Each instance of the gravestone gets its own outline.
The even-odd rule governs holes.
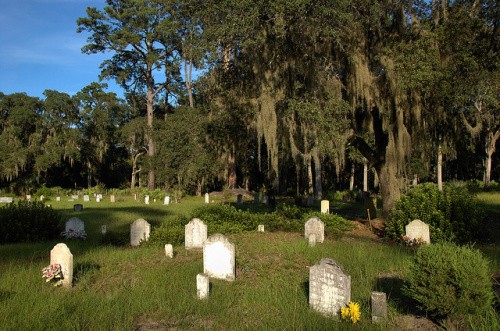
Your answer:
[[[385,321],[387,318],[387,298],[386,293],[382,292],[372,292],[371,295],[371,302],[372,322],[376,323]]]
[[[115,196],[116,195],[112,194],[110,196],[110,201],[111,203],[115,203]]]
[[[62,286],[68,288],[72,287],[73,275],[73,256],[70,251],[68,247],[63,243],[59,243],[53,247],[50,253],[50,264],[60,264],[63,278],[62,281]]]
[[[101,201],[103,199],[103,195],[102,194],[98,194],[97,193],[96,198],[99,198]]]
[[[310,234],[308,238],[308,242],[310,247],[314,247],[316,244],[316,235],[314,234]]]
[[[78,218],[74,217],[71,217],[65,224],[65,232],[73,231],[74,232],[84,232],[85,230],[85,226],[83,221]]]
[[[165,250],[165,255],[170,258],[173,258],[173,246],[170,244],[165,244],[164,248]]]
[[[238,194],[237,197],[237,204],[240,205],[243,203],[243,196],[242,194]]]
[[[96,197],[96,202],[100,202],[101,199],[98,197]]]
[[[90,199],[89,195],[84,195],[83,198],[84,202],[89,202],[90,200]]]
[[[209,277],[208,275],[204,273],[199,273],[201,274],[197,274],[197,296],[200,300],[208,298],[209,294]]]
[[[209,193],[205,193],[205,203],[208,203],[206,204],[210,203],[210,198]]]
[[[348,304],[351,299],[351,278],[337,261],[329,258],[323,258],[321,261],[310,268],[309,287],[309,304],[311,308],[323,314],[330,316],[338,316],[340,309]]]
[[[56,202],[60,202],[61,201],[61,197],[59,196],[56,197]]]
[[[431,242],[430,238],[429,225],[417,219],[418,220],[414,220],[407,225],[405,226],[406,236],[410,239],[408,240],[420,239],[426,243],[426,244],[430,244]]]
[[[268,201],[268,196],[265,192],[262,197],[262,204],[268,204],[269,200]]]
[[[79,196],[77,195],[71,195],[71,199],[75,200],[79,198]]]
[[[211,277],[230,281],[234,281],[235,277],[235,247],[223,234],[214,234],[206,240],[203,246],[203,259],[204,273]]]
[[[313,235],[315,236],[315,243],[323,243],[324,241],[324,223],[319,219],[315,217],[313,217],[308,220],[305,224],[305,230],[304,234],[305,238],[309,240],[310,242],[310,236]]]
[[[185,225],[185,249],[199,248],[203,248],[203,245],[207,238],[207,227],[205,223],[201,220],[197,218],[193,218],[189,223]]]
[[[26,195],[26,199],[27,201],[31,201],[31,195],[27,194],[29,195]]]
[[[40,201],[42,201],[43,202],[45,198],[44,195],[41,195],[40,197]]]
[[[258,226],[258,232],[265,232],[265,226],[261,224],[259,225]]]
[[[321,214],[329,214],[330,212],[330,204],[329,200],[321,200]]]
[[[171,197],[168,196],[164,197],[164,205],[167,205],[167,207],[170,203],[170,198]]]
[[[146,195],[144,199],[145,203],[145,204],[149,204],[150,203],[150,199],[149,195]]]
[[[0,197],[0,203],[11,203],[13,202],[13,198],[11,197]]]
[[[106,225],[102,225],[101,227],[101,231],[102,235],[105,235],[107,232],[107,227]]]
[[[74,211],[82,211],[83,209],[83,205],[81,204],[75,204],[73,207]]]
[[[146,220],[142,219],[137,219],[131,224],[130,237],[130,242],[131,246],[139,246],[142,241],[148,241],[150,234],[150,225]]]

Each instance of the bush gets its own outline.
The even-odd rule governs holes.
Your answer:
[[[405,226],[413,220],[418,219],[428,224],[430,229],[431,241],[438,242],[444,240],[465,243],[483,239],[484,231],[484,216],[481,212],[475,195],[468,190],[466,185],[460,185],[454,184],[445,186],[442,192],[438,190],[437,185],[430,183],[422,184],[411,190],[408,194],[404,196],[397,202],[395,207],[391,212],[390,219],[387,223],[385,229],[386,236],[392,239],[397,239],[405,235]]]
[[[492,283],[488,271],[488,263],[478,250],[467,247],[461,247],[451,243],[442,243],[423,246],[418,250],[410,267],[403,288],[403,293],[417,302],[418,308],[437,319],[462,316],[469,314],[478,314],[490,309],[493,300]]]
[[[185,226],[189,221],[187,217],[180,216],[174,220],[167,223],[163,223],[160,227],[153,228],[148,242],[144,244],[149,245],[159,246],[164,245],[168,243],[174,245],[179,245],[184,243]]]
[[[41,202],[34,201],[29,203],[19,200],[17,204],[11,203],[0,208],[0,243],[6,243],[29,242],[54,239],[58,237],[62,230],[61,222],[61,218],[59,214],[51,208],[46,206]]]

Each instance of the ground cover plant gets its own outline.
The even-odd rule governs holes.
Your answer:
[[[360,238],[346,234],[327,235],[325,243],[310,247],[300,232],[282,231],[259,233],[255,230],[226,234],[236,247],[236,279],[233,283],[211,280],[211,292],[208,301],[199,301],[196,297],[196,274],[203,271],[201,251],[186,251],[182,245],[174,245],[175,258],[168,259],[159,245],[142,245],[138,248],[111,245],[101,242],[100,225],[107,225],[108,233],[127,234],[131,223],[138,218],[143,218],[152,224],[153,232],[181,217],[188,219],[204,208],[203,198],[185,197],[181,203],[164,206],[158,202],[148,206],[130,199],[113,204],[106,201],[85,203],[83,212],[72,211],[73,202],[52,203],[65,220],[75,216],[85,220],[86,240],[54,240],[31,243],[6,244],[0,245],[0,318],[3,330],[40,329],[121,330],[174,329],[241,330],[245,329],[268,330],[273,329],[336,330],[377,330],[400,326],[405,317],[416,313],[413,306],[400,291],[415,254],[415,250],[376,239]],[[352,301],[360,304],[361,320],[354,325],[350,322],[325,317],[308,308],[308,287],[309,267],[326,257],[336,259],[352,277]],[[70,289],[57,288],[45,283],[41,270],[48,265],[50,251],[57,242],[66,242],[74,257],[74,286]],[[388,294],[389,312],[388,325],[376,326],[370,322],[370,291],[383,291]],[[498,326],[498,318],[490,310],[471,318],[466,327],[493,329]],[[492,263],[489,273],[499,272],[498,264]],[[237,215],[242,212],[224,206],[224,210]],[[291,208],[281,213],[296,215],[296,210]]]

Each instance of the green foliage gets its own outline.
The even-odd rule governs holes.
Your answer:
[[[396,207],[391,212],[390,219],[386,225],[385,230],[386,236],[392,239],[397,239],[405,235],[405,226],[415,219],[419,219],[429,225],[431,238],[433,242],[444,240],[460,242],[469,242],[482,239],[484,226],[484,217],[479,208],[476,196],[468,190],[466,185],[446,185],[441,193],[435,184],[427,183],[420,185],[413,189],[396,203]]]
[[[111,232],[109,231],[100,238],[99,243],[103,245],[120,246],[127,246],[130,242],[130,237],[129,233]]]
[[[478,250],[467,247],[461,247],[451,243],[441,243],[424,246],[419,249],[412,263],[403,288],[404,293],[417,302],[420,309],[435,318],[443,318],[471,314],[480,314],[491,307],[493,299],[492,284],[488,270],[488,262]]]
[[[28,242],[54,239],[58,237],[62,229],[60,222],[61,218],[58,212],[40,202],[35,201],[30,203],[26,203],[19,200],[17,204],[11,203],[0,208],[0,243],[7,243]]]
[[[153,228],[153,230],[151,234],[148,242],[144,243],[146,245],[152,245],[156,246],[160,245],[164,245],[168,243],[174,245],[180,245],[184,243],[185,235],[185,226],[189,221],[185,216],[180,216],[172,220],[167,223],[163,223],[160,227]]]

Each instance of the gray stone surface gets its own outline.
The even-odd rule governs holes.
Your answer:
[[[174,253],[173,252],[173,246],[170,244],[166,244],[165,247],[165,255],[170,258],[173,258]]]
[[[261,224],[259,225],[258,226],[258,232],[265,232],[265,226]]]
[[[89,202],[90,200],[90,196],[88,195],[84,195],[83,198],[84,202]],[[74,197],[73,199],[75,199]]]
[[[110,197],[110,201],[111,203],[115,203],[116,199],[114,194],[111,194]]]
[[[139,246],[141,242],[146,241],[148,241],[150,234],[150,225],[146,220],[142,219],[137,219],[131,224],[130,235],[130,242],[131,246]]]
[[[164,202],[163,204],[168,206],[170,203],[170,198],[171,197],[168,196],[164,197]]]
[[[199,300],[207,299],[209,295],[209,277],[208,275],[204,273],[199,273],[201,274],[197,274],[197,296]]]
[[[375,291],[371,293],[371,302],[372,322],[376,323],[383,322],[387,319],[387,298],[386,293],[382,292],[375,292]]]
[[[150,199],[149,195],[146,195],[144,198],[144,200],[145,204],[149,204],[150,203]]]
[[[197,218],[193,218],[189,223],[185,225],[185,248],[188,249],[199,248],[203,248],[203,245],[207,238],[207,225],[201,220]]]
[[[209,193],[205,193],[205,203],[208,203],[206,204],[210,203],[210,198]]]
[[[0,197],[0,203],[11,203],[13,202],[13,198],[11,197]]]
[[[422,239],[425,243],[430,244],[431,242],[430,237],[429,226],[425,223],[420,220],[416,219],[418,220],[414,220],[407,225],[405,227],[406,235],[410,240],[417,239]]]
[[[325,258],[310,268],[309,287],[309,304],[311,308],[325,315],[337,317],[341,308],[348,304],[351,299],[351,278],[337,261],[329,258]]]
[[[85,226],[84,222],[80,219],[76,217],[71,217],[65,224],[65,232],[72,231],[77,232],[81,232],[85,231]]]
[[[321,214],[329,214],[330,212],[330,204],[329,200],[322,200],[321,203]]]
[[[50,264],[58,264],[61,266],[62,276],[63,274],[62,286],[68,288],[72,287],[73,275],[73,256],[71,252],[67,246],[63,243],[59,243],[53,247],[50,253]]]
[[[204,272],[210,277],[230,281],[234,281],[235,277],[235,247],[223,234],[214,234],[208,238],[203,246],[203,260]]]
[[[305,228],[304,237],[309,240],[311,234],[315,235],[316,237],[315,243],[323,243],[324,241],[324,224],[319,218],[315,217],[313,217],[308,220],[305,224]]]

